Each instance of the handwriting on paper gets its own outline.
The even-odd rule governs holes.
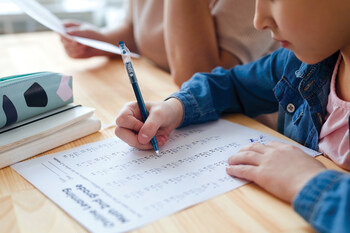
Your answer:
[[[160,218],[238,187],[246,182],[226,175],[227,159],[236,153],[244,145],[255,142],[266,143],[272,140],[281,140],[254,130],[224,120],[220,120],[215,122],[187,127],[173,132],[170,137],[167,144],[160,149],[160,155],[156,157],[153,151],[142,151],[129,146],[117,138],[113,138],[79,147],[69,150],[27,161],[14,165],[13,168],[17,171],[74,218],[92,232],[121,232],[128,231]],[[314,151],[303,148],[308,154],[317,155]]]

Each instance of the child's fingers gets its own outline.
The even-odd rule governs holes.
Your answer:
[[[128,115],[131,115],[140,120],[142,120],[142,118],[140,110],[136,101],[131,101],[133,102],[128,102],[128,103],[124,105],[122,109],[118,115],[117,118],[124,117]]]
[[[117,126],[115,130],[115,135],[125,142],[129,145],[143,150],[150,149],[152,148],[152,145],[150,143],[146,144],[143,144],[139,143],[138,139],[138,135],[129,129],[124,128],[120,127]]]
[[[269,148],[265,145],[261,143],[252,143],[240,149],[240,152],[247,151],[253,151],[259,153],[266,153]]]
[[[256,180],[258,168],[254,166],[246,165],[234,165],[226,168],[226,170],[227,174],[228,174],[235,177],[247,180],[254,181]]]
[[[162,146],[167,142],[168,138],[166,135],[159,135],[157,136],[156,137],[156,141],[157,139],[158,146]]]
[[[261,163],[262,155],[262,154],[256,152],[248,151],[242,151],[244,152],[239,152],[235,155],[230,157],[228,160],[229,165],[236,165],[243,164],[257,166]]]
[[[139,142],[144,144],[149,143],[149,142],[156,134],[160,126],[159,122],[154,121],[150,120],[149,119],[148,121],[149,117],[143,126],[140,130],[138,136]]]
[[[139,141],[142,143],[148,143],[151,139],[152,137],[156,135],[158,130],[163,123],[164,121],[165,116],[161,110],[155,110],[154,112],[153,110],[140,130],[139,135]]]
[[[126,114],[121,116],[116,119],[116,123],[119,127],[124,128],[130,129],[131,130],[135,132],[139,132],[144,123],[137,119],[132,115],[128,115]]]
[[[289,150],[291,149],[296,150],[302,150],[295,145],[293,145],[281,142],[275,141],[271,141],[265,145],[270,147],[277,148],[283,148]]]

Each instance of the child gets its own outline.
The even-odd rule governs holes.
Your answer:
[[[151,149],[150,140],[155,134],[160,145],[165,143],[170,132],[177,127],[219,119],[219,114],[224,112],[243,113],[249,116],[279,111],[278,128],[279,132],[306,146],[324,153],[345,169],[350,169],[349,134],[350,93],[345,86],[350,86],[350,0],[273,0],[256,0],[255,27],[260,30],[269,29],[272,33],[272,37],[284,47],[255,62],[228,70],[217,68],[210,73],[199,73],[183,84],[181,90],[163,102],[147,104],[150,115],[146,122],[142,124],[138,106],[134,103],[128,104],[121,112],[117,119],[116,135],[131,145],[143,149]],[[253,181],[268,191],[288,202],[293,202],[293,208],[319,232],[344,232],[350,230],[350,176],[336,171],[327,171],[321,163],[311,158],[296,147],[275,142],[266,145],[260,144],[252,144],[242,149],[228,160],[227,174]]]
[[[254,11],[254,1],[236,0],[175,0],[134,0],[130,2],[128,12],[125,21],[117,28],[107,31],[100,31],[79,23],[65,23],[69,34],[100,40],[115,44],[119,41],[125,41],[129,49],[147,58],[166,71],[170,71],[175,83],[179,86],[196,72],[207,72],[219,65],[227,68],[257,59],[278,47],[278,43],[272,40],[268,32],[260,32],[254,29],[253,23]],[[85,58],[104,55],[113,56],[105,52],[94,49],[62,37],[62,41],[68,55],[74,58]]]

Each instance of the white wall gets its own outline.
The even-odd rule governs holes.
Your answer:
[[[108,26],[113,26],[120,22],[125,15],[125,8],[127,5],[127,0],[37,0],[43,5],[61,19],[72,19],[91,23],[99,27]],[[25,32],[29,32],[47,30],[47,29],[25,14],[10,0],[0,0],[0,34]]]

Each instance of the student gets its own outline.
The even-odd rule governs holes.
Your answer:
[[[129,49],[147,58],[164,70],[170,71],[174,81],[179,86],[196,72],[207,72],[219,65],[227,68],[254,60],[276,49],[280,45],[272,40],[268,32],[259,32],[253,27],[254,7],[254,1],[238,0],[157,0],[132,0],[130,4],[126,19],[118,28],[108,31],[104,31],[89,27],[84,24],[70,22],[65,24],[69,34],[100,40],[115,44],[122,40],[126,42]],[[62,37],[63,44],[68,55],[74,58],[85,58],[104,55],[113,56],[112,54],[82,45]]]
[[[160,146],[164,144],[173,129],[191,124],[200,123],[218,119],[222,112],[243,113],[249,116],[278,111],[279,115],[278,124],[279,132],[308,147],[320,151],[345,169],[350,169],[349,134],[350,93],[347,88],[350,84],[350,1],[346,0],[273,0],[256,0],[255,27],[260,30],[269,29],[274,39],[280,42],[282,48],[266,56],[255,62],[230,69],[216,68],[210,73],[198,73],[182,85],[181,89],[165,101],[148,103],[149,116],[146,122],[142,123],[137,104],[133,103],[126,105],[117,118],[116,135],[130,145],[143,149],[152,149],[149,141],[155,134]],[[350,175],[326,169],[317,161],[309,157],[297,147],[275,142],[266,145],[260,144],[253,144],[241,149],[237,154],[228,159],[227,174],[245,179],[251,180],[278,197],[292,203],[296,211],[309,222],[318,232],[350,232]]]

